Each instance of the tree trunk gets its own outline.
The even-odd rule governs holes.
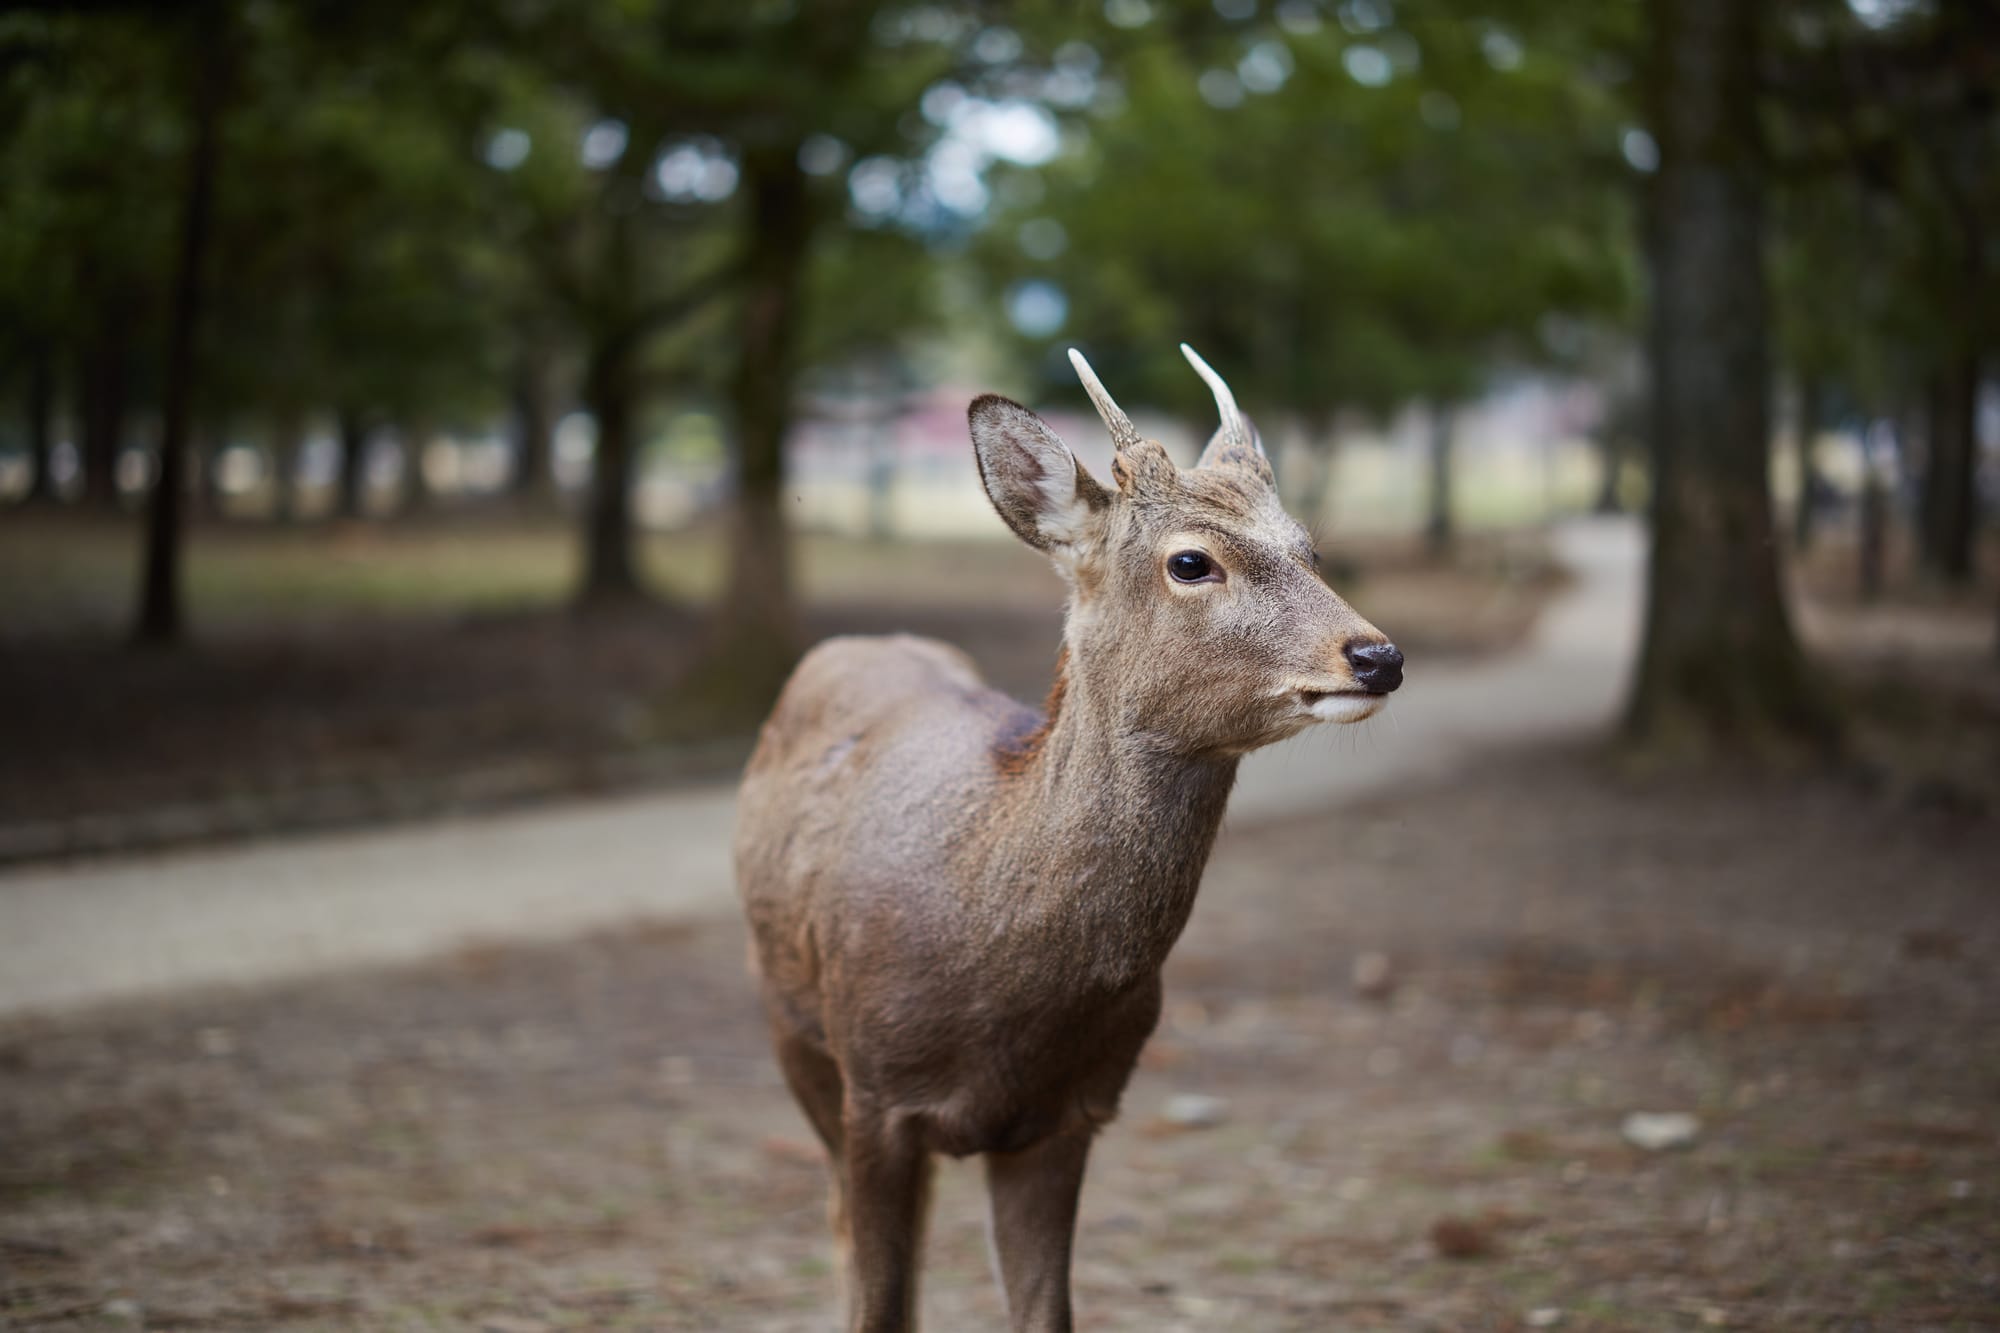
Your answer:
[[[432,508],[436,498],[424,469],[424,454],[432,436],[432,425],[425,419],[398,423],[396,433],[400,443],[402,466],[400,478],[399,512],[416,513]]]
[[[553,401],[550,360],[538,346],[522,353],[513,375],[514,468],[508,488],[517,499],[538,500],[549,495],[554,489],[552,471]]]
[[[1929,387],[1929,413],[1926,464],[1922,479],[1920,549],[1923,566],[1931,573],[1957,585],[1971,581],[1976,531],[1977,405],[1978,375],[1976,358],[1960,354],[1934,377]]]
[[[120,506],[117,470],[124,443],[127,407],[129,349],[121,312],[107,311],[100,327],[90,337],[79,363],[77,376],[79,440],[85,483],[85,500],[94,507],[109,510]]]
[[[300,517],[299,473],[306,425],[303,413],[293,410],[286,410],[277,416],[271,442],[271,463],[273,471],[272,517],[281,522],[294,522]]]
[[[54,368],[51,356],[44,348],[34,355],[29,366],[25,406],[27,439],[32,475],[28,497],[29,501],[54,501],[60,499],[53,473],[55,445],[55,424],[54,419],[56,392]]]
[[[1825,396],[1822,384],[1810,375],[1801,377],[1798,389],[1797,447],[1799,475],[1794,514],[1794,546],[1801,555],[1807,550],[1813,537],[1816,505],[1822,486],[1817,465],[1817,443],[1822,427],[1822,412]]]
[[[342,518],[357,519],[365,517],[367,512],[368,469],[371,457],[370,432],[363,416],[355,410],[345,409],[338,414],[338,428],[340,451],[340,468],[338,482],[337,512]]]
[[[1427,545],[1434,558],[1447,554],[1454,539],[1453,502],[1453,461],[1455,425],[1455,409],[1449,404],[1434,405],[1430,414],[1429,448],[1430,478],[1429,513],[1426,528]]]
[[[1600,477],[1598,493],[1593,506],[1594,512],[1601,515],[1613,515],[1623,512],[1623,504],[1620,491],[1625,453],[1625,442],[1618,432],[1606,426],[1600,429],[1597,438],[1600,466]]]
[[[1858,578],[1859,594],[1862,600],[1872,602],[1879,598],[1883,586],[1887,531],[1887,499],[1883,482],[1881,465],[1870,448],[1864,442],[1862,485],[1859,503]]]
[[[611,308],[594,311],[589,328],[584,390],[585,404],[595,421],[596,437],[588,494],[583,515],[584,575],[574,601],[582,609],[638,604],[645,598],[633,555],[632,492],[636,461],[640,362],[652,329],[640,303],[632,299],[639,286],[635,218],[643,204],[642,181],[632,172],[639,159],[629,154],[607,187],[608,229],[598,259],[598,290],[614,298]]]
[[[1828,748],[1837,741],[1837,720],[1808,675],[1781,593],[1768,474],[1768,318],[1762,257],[1764,214],[1756,101],[1760,7],[1733,0],[1648,0],[1652,45],[1648,87],[1650,120],[1661,153],[1646,216],[1651,303],[1649,423],[1655,462],[1651,554],[1644,646],[1624,728],[1629,742],[1646,749],[1689,754],[1719,749]]]
[[[793,596],[789,530],[782,503],[785,468],[784,444],[791,422],[795,343],[800,319],[800,289],[811,233],[804,177],[797,166],[795,146],[777,145],[745,155],[744,178],[749,205],[744,303],[729,394],[736,435],[736,493],[729,520],[728,572],[718,618],[714,654],[746,710],[758,711],[775,696],[798,653],[800,636]]]
[[[585,383],[586,404],[596,422],[596,438],[584,530],[584,578],[575,600],[583,606],[607,606],[636,603],[644,598],[632,553],[631,491],[635,469],[635,390],[631,348],[621,336],[594,350]]]
[[[203,293],[203,269],[209,242],[218,145],[226,36],[210,31],[198,38],[208,49],[193,94],[193,141],[188,160],[179,245],[169,314],[158,472],[151,496],[135,638],[144,645],[175,642],[182,634],[181,533],[185,504],[185,474]]]

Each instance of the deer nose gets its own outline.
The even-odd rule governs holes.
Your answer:
[[[1370,694],[1387,694],[1397,689],[1402,684],[1404,656],[1392,643],[1355,643],[1351,642],[1343,649],[1356,682]]]

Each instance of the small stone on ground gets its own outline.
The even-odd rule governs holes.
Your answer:
[[[1698,1117],[1686,1112],[1633,1112],[1624,1119],[1621,1132],[1627,1142],[1642,1149],[1655,1152],[1691,1146],[1699,1136],[1701,1125]]]

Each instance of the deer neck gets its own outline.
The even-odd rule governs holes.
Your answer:
[[[1023,863],[1037,867],[1034,906],[1045,922],[1086,951],[1090,974],[1104,984],[1119,986],[1157,971],[1186,923],[1237,772],[1236,756],[1185,753],[1145,726],[1145,718],[1120,689],[1120,671],[1106,670],[1081,646],[1065,646],[1041,731],[1019,764],[1011,792]]]

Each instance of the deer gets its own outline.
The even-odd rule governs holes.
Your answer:
[[[1187,922],[1242,756],[1319,723],[1355,724],[1375,714],[1403,681],[1403,655],[1322,580],[1312,538],[1281,506],[1268,456],[1223,379],[1185,343],[1180,350],[1211,390],[1222,422],[1192,470],[1178,467],[1160,443],[1142,437],[1077,350],[1069,359],[1116,446],[1108,486],[1098,481],[1036,413],[998,394],[974,398],[967,414],[977,469],[995,511],[1016,536],[1051,559],[1069,587],[1055,680],[1039,712],[986,685],[968,655],[941,642],[910,636],[828,638],[801,658],[761,731],[741,784],[733,855],[762,1002],[782,1076],[824,1147],[851,1333],[915,1329],[921,1250],[934,1156],[983,1156],[995,1273],[1013,1331],[1071,1329],[1070,1269],[1082,1182],[1093,1137],[1109,1123],[1162,1007],[1162,967]]]

